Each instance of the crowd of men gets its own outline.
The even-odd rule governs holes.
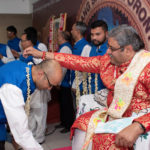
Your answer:
[[[0,45],[0,58],[1,63],[0,72],[1,70],[0,81],[1,85],[0,90],[0,149],[5,150],[5,142],[7,139],[6,123],[9,128],[17,145],[24,149],[34,149],[39,150],[43,149],[41,145],[45,140],[46,123],[47,113],[47,103],[51,98],[49,90],[54,86],[59,86],[60,120],[60,124],[55,126],[55,129],[62,128],[61,133],[68,133],[71,128],[72,146],[73,150],[93,150],[116,149],[125,150],[133,148],[138,150],[144,146],[145,150],[149,150],[150,138],[150,114],[149,87],[150,55],[148,51],[144,50],[144,43],[137,32],[133,27],[126,25],[121,25],[113,29],[108,34],[108,26],[104,20],[96,20],[90,24],[90,41],[86,40],[87,25],[83,22],[79,21],[73,24],[71,32],[65,31],[58,31],[57,36],[57,43],[59,47],[56,53],[52,53],[48,52],[46,45],[38,41],[36,28],[30,27],[26,28],[20,39],[17,36],[17,30],[13,25],[7,28],[8,43]],[[83,72],[87,72],[91,73],[90,80],[87,80],[87,95],[83,95],[84,88],[83,77]],[[79,106],[76,105],[78,86],[80,94]],[[146,132],[147,139],[141,142],[139,137]],[[75,81],[76,73],[78,69],[78,82]],[[111,126],[115,127],[113,131],[107,131]],[[121,119],[123,126],[116,125]],[[94,92],[98,89],[97,93]]]

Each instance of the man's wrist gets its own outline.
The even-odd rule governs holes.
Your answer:
[[[53,59],[54,61],[55,57],[54,53],[50,52],[47,52],[46,57],[46,59]]]
[[[36,58],[41,58],[42,60],[43,52],[41,51],[40,50],[38,55],[40,55]]]
[[[142,134],[147,130],[145,128],[140,122],[134,121],[134,123],[138,124],[140,129],[141,129],[141,134]]]

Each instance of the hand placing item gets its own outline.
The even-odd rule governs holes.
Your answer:
[[[23,55],[26,59],[28,56],[32,56],[36,58],[41,58],[45,60],[52,59],[54,59],[54,54],[50,52],[43,52],[36,49],[32,47],[29,47],[25,49],[23,53]]]
[[[43,54],[43,52],[36,49],[31,46],[31,47],[26,48],[23,52],[23,55],[26,59],[28,56],[32,56],[38,58],[42,58]]]

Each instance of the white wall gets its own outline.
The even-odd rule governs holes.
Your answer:
[[[20,35],[21,36],[23,32],[26,27],[32,26],[32,14],[0,14],[0,21],[1,19],[0,24],[0,43],[2,43],[6,44],[7,42],[6,30],[7,26],[14,25],[17,29],[18,33],[17,31],[17,34],[20,39]]]
[[[18,37],[20,37],[23,32],[25,28],[32,25],[32,14],[33,6],[32,4],[40,0],[0,0],[0,33],[0,43],[7,43],[6,29],[8,25],[13,25],[17,28],[18,32]]]
[[[39,0],[0,0],[0,14],[31,14],[33,9],[33,8],[32,4],[38,1]]]

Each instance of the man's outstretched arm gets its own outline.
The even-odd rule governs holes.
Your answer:
[[[33,48],[34,47],[30,47],[24,50],[24,56],[26,57],[30,55],[32,55],[34,57],[48,59],[54,59],[60,63],[63,67],[73,70],[76,70],[84,72],[99,73],[100,73],[100,62],[101,56],[91,57],[83,57],[75,55],[70,54],[58,53],[53,53],[47,52],[46,54]]]

